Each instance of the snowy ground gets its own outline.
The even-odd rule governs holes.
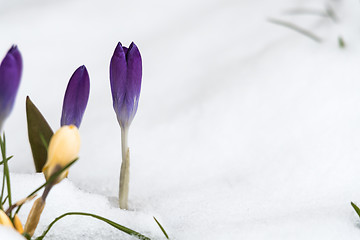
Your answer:
[[[55,131],[59,126],[63,94],[70,76],[78,66],[85,64],[90,74],[91,88],[89,103],[80,129],[82,140],[80,159],[70,170],[69,179],[56,186],[49,196],[36,236],[40,234],[53,219],[67,211],[86,211],[101,215],[156,239],[164,239],[151,216],[158,217],[172,239],[186,240],[209,239],[359,239],[360,222],[350,205],[350,201],[360,202],[360,44],[360,2],[347,0],[288,0],[266,1],[235,0],[171,1],[160,0],[150,1],[21,0],[11,1],[0,0],[0,55],[3,56],[12,43],[17,43],[24,59],[24,74],[14,111],[5,125],[9,154],[16,154],[11,163],[14,198],[19,200],[44,181],[41,175],[35,175],[26,129],[25,98],[28,94],[45,116]],[[143,59],[143,84],[138,112],[131,127],[129,143],[131,152],[130,212],[115,208],[120,167],[120,131],[112,106],[108,73],[110,59],[118,40],[127,46],[132,40],[139,46]],[[48,239],[133,239],[95,220],[72,216],[59,223],[49,232]],[[307,29],[320,37],[322,42],[318,43],[290,29],[267,22],[269,17],[288,21]],[[315,15],[291,15],[286,12],[295,9],[308,9],[324,11],[327,5],[333,6],[338,21]],[[24,223],[31,204],[27,204],[19,215]],[[345,40],[346,48],[341,50],[338,45],[339,35]]]

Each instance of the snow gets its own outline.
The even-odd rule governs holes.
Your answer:
[[[70,180],[66,179],[60,184],[56,185],[51,191],[46,201],[46,205],[40,220],[39,226],[34,236],[39,236],[55,218],[67,212],[84,212],[99,215],[105,217],[122,225],[140,231],[144,234],[150,234],[157,239],[161,239],[162,235],[160,230],[150,233],[151,229],[156,230],[157,226],[153,219],[150,212],[142,211],[127,211],[121,210],[116,207],[117,202],[104,196],[98,194],[86,192],[78,189]],[[83,216],[67,216],[62,220],[58,221],[49,232],[46,238],[51,239],[80,239],[93,239],[95,236],[103,239],[129,239],[135,239],[102,222],[94,218]],[[14,196],[21,197],[25,189],[34,189],[42,184],[44,180],[42,174],[12,174],[13,186],[23,186],[23,189],[15,189]],[[25,204],[19,215],[20,219],[26,219],[27,215],[31,208],[32,204]],[[141,222],[141,226],[138,226],[138,222]]]
[[[156,216],[173,239],[358,239],[360,224],[359,218],[350,206],[350,200],[360,204],[359,170],[360,142],[360,69],[358,65],[360,50],[359,40],[360,6],[357,1],[316,0],[238,1],[227,0],[171,1],[110,1],[81,0],[71,1],[0,1],[0,57],[13,43],[17,43],[24,59],[24,73],[15,108],[5,125],[9,154],[16,155],[10,162],[14,199],[21,199],[43,182],[42,174],[35,174],[26,130],[25,98],[28,94],[45,116],[55,131],[59,126],[63,94],[70,76],[78,66],[85,64],[89,72],[91,84],[90,98],[80,130],[82,141],[80,159],[70,170],[69,179],[58,184],[51,192],[35,236],[39,235],[54,218],[68,211],[84,211],[101,215],[155,239],[165,239],[151,216]],[[143,82],[138,111],[129,132],[129,143],[131,154],[130,211],[118,210],[116,204],[120,166],[120,131],[112,106],[108,73],[110,59],[118,40],[127,46],[133,40],[140,49],[143,59]],[[47,239],[132,239],[95,219],[78,216],[69,216],[55,225]],[[287,10],[302,8],[324,10],[326,5],[332,5],[338,18],[337,22],[325,17],[309,15],[288,15]],[[322,39],[322,43],[318,43],[290,29],[270,23],[267,18],[275,18],[291,22],[314,33]],[[32,204],[28,203],[19,214],[24,223]],[[345,40],[346,48],[340,49],[337,42],[340,35]],[[1,239],[9,232],[0,228]]]
[[[24,240],[25,239],[14,230],[8,227],[0,226],[0,235],[2,239],[20,240]]]

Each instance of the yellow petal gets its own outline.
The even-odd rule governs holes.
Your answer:
[[[49,144],[47,161],[43,169],[44,174],[47,180],[56,172],[64,167],[76,158],[77,158],[80,148],[80,137],[79,132],[76,126],[71,125],[69,126],[64,126],[59,129],[52,137]],[[56,182],[60,181],[68,175],[68,169],[59,176]]]
[[[15,228],[21,235],[24,231],[24,230],[21,222],[17,214],[16,213],[13,220]]]
[[[0,225],[8,226],[9,227],[13,228],[13,225],[10,219],[3,210],[0,210]]]

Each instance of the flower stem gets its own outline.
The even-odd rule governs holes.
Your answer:
[[[3,211],[3,204],[5,204],[5,200],[3,203],[4,194],[5,184],[6,179],[5,178],[5,174],[3,170],[2,189],[1,187],[0,201],[0,205],[2,206],[0,206]]]
[[[6,182],[9,206],[13,205],[12,204],[11,192],[10,181],[10,175],[9,171],[8,162],[9,158],[6,157],[6,144],[5,135],[4,133],[2,138],[0,134],[0,140],[1,152],[3,161],[2,161],[4,166],[3,167],[3,183],[1,193],[1,201],[2,201],[4,190],[4,183],[6,179]],[[11,218],[11,215],[10,216]]]
[[[37,227],[42,213],[45,206],[45,200],[41,197],[34,202],[29,214],[25,225],[24,232],[28,234],[31,238],[33,236],[35,231]]]
[[[129,176],[130,160],[128,144],[128,128],[121,128],[121,137],[122,157],[122,161],[120,174],[119,195],[119,207],[122,209],[128,209],[128,202],[129,182]]]
[[[61,175],[62,171],[63,172],[76,162],[79,159],[77,158],[68,164],[63,168],[57,172],[56,172],[43,184],[27,196],[27,198],[29,198],[33,196],[44,187],[45,187],[50,184],[53,184],[54,181],[56,181],[57,177]],[[16,215],[19,212],[23,204],[20,204],[18,208],[15,213]]]

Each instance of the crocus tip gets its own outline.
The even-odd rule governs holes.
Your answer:
[[[113,54],[113,57],[119,58],[123,58],[124,54],[126,54],[126,49],[128,48],[121,46],[123,45],[119,42],[116,47]]]
[[[9,50],[8,49],[8,53],[13,54],[16,52],[19,52],[17,45],[13,44]]]
[[[87,69],[85,65],[80,66],[79,68],[82,72],[84,74],[88,77],[88,73]]]
[[[135,52],[138,52],[140,58],[141,58],[139,50],[137,46],[134,42],[132,42],[129,47],[128,50],[129,53],[130,51],[133,55]]]
[[[132,41],[128,48],[128,52],[129,51],[133,48],[134,48],[134,45],[136,47],[135,43],[133,42]]]
[[[116,45],[115,51],[120,50],[122,50],[123,47],[121,43],[122,42],[118,42],[117,47]]]
[[[88,70],[86,69],[85,65],[83,65],[79,66],[76,70],[77,71],[82,71],[83,72]]]

